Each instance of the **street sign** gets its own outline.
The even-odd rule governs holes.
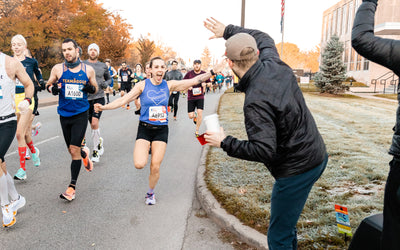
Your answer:
[[[346,207],[335,204],[336,220],[336,221],[338,228],[338,232],[350,236],[352,236],[349,217],[348,213],[348,209]]]

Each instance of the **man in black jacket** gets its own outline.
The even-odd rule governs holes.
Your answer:
[[[356,14],[352,31],[352,46],[358,53],[367,59],[386,67],[393,71],[398,76],[400,76],[400,40],[385,39],[374,36],[374,18],[378,0],[363,0]],[[400,249],[400,108],[398,107],[396,114],[396,124],[394,128],[394,133],[391,146],[389,152],[394,157],[390,163],[390,170],[385,188],[383,220],[384,219],[381,245],[383,249]],[[400,97],[398,93],[398,101]]]
[[[178,63],[176,60],[173,60],[171,64],[172,66],[172,70],[166,73],[166,78],[165,76],[166,81],[173,80],[181,80],[184,78],[183,77],[182,73],[178,70],[177,71]],[[178,107],[178,104],[180,92],[176,91],[173,91],[170,96],[168,103],[168,106],[171,107],[171,112],[173,112],[173,117],[175,121],[176,119]]]
[[[244,108],[245,124],[248,140],[240,140],[231,136],[225,136],[223,129],[218,133],[207,132],[206,139],[209,145],[222,148],[230,156],[242,159],[264,163],[276,180],[272,191],[271,202],[271,213],[268,234],[268,241],[269,249],[297,249],[296,225],[313,184],[318,180],[326,166],[328,157],[326,151],[325,145],[312,116],[306,105],[301,91],[291,68],[280,60],[273,39],[267,34],[257,30],[246,29],[231,25],[226,26],[212,18],[204,22],[205,27],[215,34],[209,39],[222,37],[227,40],[225,46],[229,65],[240,80],[237,88],[245,94]]]

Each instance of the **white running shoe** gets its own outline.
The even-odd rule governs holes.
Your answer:
[[[97,147],[98,149],[98,153],[100,156],[103,155],[104,151],[103,143],[103,139],[101,136],[99,139],[99,143]]]
[[[94,162],[98,163],[100,158],[99,154],[97,150],[93,150],[91,161]]]
[[[13,212],[14,217],[17,213],[18,209],[19,209],[25,206],[26,202],[26,199],[22,196],[20,194],[18,199],[11,202],[10,205],[12,212],[13,210]]]
[[[8,205],[2,206],[3,222],[3,227],[9,227],[15,224],[16,220],[10,205],[9,203]]]
[[[25,157],[26,160],[30,160],[31,158],[30,153],[29,155],[29,150],[27,147]]]
[[[146,193],[146,202],[145,200],[146,205],[155,205],[156,203],[155,195],[153,192],[152,194]]]
[[[40,129],[42,124],[39,122],[37,122],[32,130],[32,136],[34,136],[38,135]]]

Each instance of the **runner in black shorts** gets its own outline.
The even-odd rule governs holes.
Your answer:
[[[176,80],[167,81],[163,80],[166,69],[165,61],[160,57],[151,58],[150,65],[150,74],[146,73],[149,78],[143,81],[138,82],[131,91],[127,95],[112,102],[106,105],[95,104],[95,112],[104,110],[115,109],[122,105],[134,100],[140,96],[141,102],[141,110],[137,138],[135,144],[133,156],[134,164],[137,169],[142,169],[147,165],[150,146],[151,148],[151,158],[149,182],[149,190],[146,195],[145,204],[152,205],[156,203],[154,192],[155,188],[160,176],[160,167],[165,154],[168,140],[168,111],[167,111],[169,95],[170,91],[182,91],[192,86],[209,79],[211,73],[205,73],[192,79],[178,81]],[[222,70],[224,64],[220,64],[215,67]]]
[[[131,78],[133,73],[131,69],[127,66],[126,62],[122,62],[121,67],[118,73],[121,81],[120,86],[121,96],[122,98],[125,94],[130,92],[132,88]],[[128,102],[126,108],[126,109],[130,110],[130,106]],[[123,105],[122,108],[125,108],[125,105]]]
[[[19,103],[18,108],[22,114],[30,112],[29,106],[32,102],[32,98],[34,91],[34,85],[21,63],[16,59],[10,57],[0,52],[0,135],[0,199],[3,223],[2,222],[3,227],[9,227],[15,224],[16,220],[15,215],[17,214],[17,210],[25,205],[25,198],[17,193],[13,180],[13,179],[7,170],[5,159],[5,155],[9,148],[15,136],[17,127],[17,119],[15,113],[14,97],[16,89],[16,79],[24,86],[25,98]],[[29,120],[26,119],[19,121],[23,127],[27,127]],[[9,197],[12,199],[10,203]]]
[[[100,130],[99,126],[101,114],[101,112],[95,114],[93,106],[96,103],[105,104],[105,97],[104,91],[111,83],[111,78],[109,72],[108,67],[105,63],[98,61],[98,57],[100,52],[100,49],[98,45],[94,43],[91,43],[88,48],[89,59],[83,62],[88,65],[90,65],[94,69],[96,76],[96,81],[99,87],[97,92],[94,94],[88,94],[88,98],[90,106],[89,111],[89,120],[92,131],[93,151],[91,160],[94,162],[100,162],[100,157],[104,152],[104,146],[103,148],[104,141],[100,134]]]
[[[89,158],[89,150],[87,147],[81,148],[81,143],[84,137],[87,127],[89,103],[87,99],[88,93],[93,94],[97,91],[97,87],[95,71],[92,67],[81,62],[78,56],[79,52],[78,45],[73,39],[67,38],[62,42],[62,51],[65,59],[64,63],[57,64],[52,69],[50,77],[46,85],[49,92],[59,96],[59,104],[57,110],[60,117],[61,126],[66,144],[72,160],[70,165],[71,171],[71,178],[70,183],[65,192],[60,194],[60,198],[71,201],[75,198],[75,189],[81,166],[82,160],[86,170],[90,172],[93,168],[93,164]]]
[[[202,122],[202,115],[204,108],[204,96],[206,85],[206,83],[210,83],[210,81],[208,78],[206,81],[198,84],[188,89],[188,115],[190,119],[193,119],[193,121],[196,125],[196,129],[195,134],[197,137],[199,134],[199,129]],[[202,74],[207,73],[201,69],[201,60],[195,60],[193,65],[194,69],[190,71],[185,75],[184,79],[190,79]],[[195,111],[197,107],[197,112]]]

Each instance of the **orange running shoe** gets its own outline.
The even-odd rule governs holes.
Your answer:
[[[64,193],[60,194],[60,198],[70,201],[74,200],[75,198],[75,189],[71,188],[73,187],[68,187],[66,191]]]
[[[130,108],[130,106],[127,106],[126,109],[129,110]]]
[[[86,170],[89,172],[91,172],[93,168],[93,164],[89,157],[89,149],[88,147],[84,147],[82,150],[86,153],[86,157],[82,159],[84,165]]]

